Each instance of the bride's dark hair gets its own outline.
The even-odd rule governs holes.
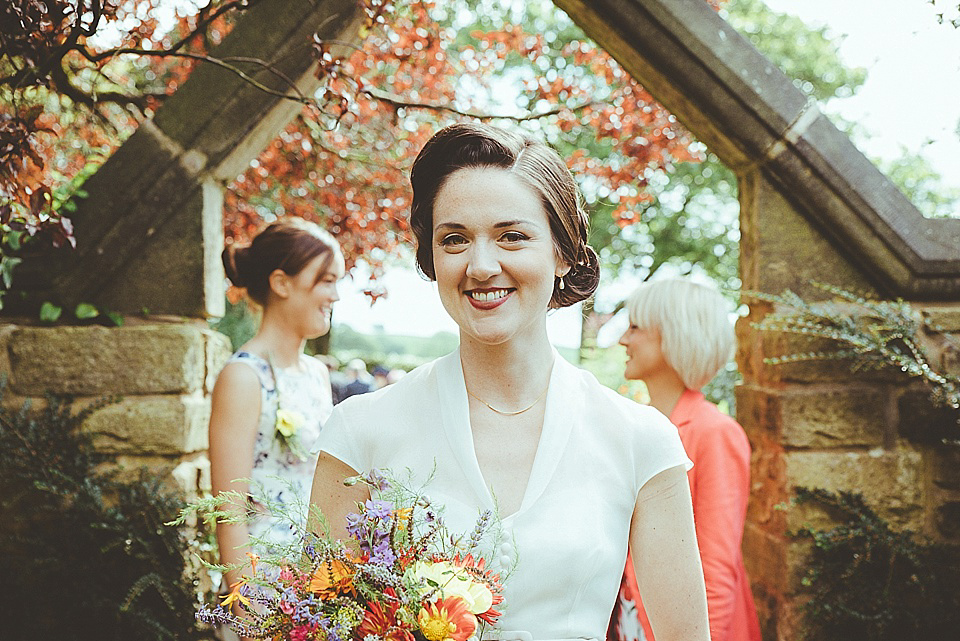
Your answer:
[[[559,288],[560,279],[555,279],[550,308],[570,306],[591,296],[599,284],[599,261],[596,253],[587,243],[588,218],[582,207],[580,193],[572,176],[557,152],[542,141],[485,124],[461,123],[442,128],[427,142],[416,158],[411,173],[413,191],[411,226],[417,241],[416,261],[421,272],[432,280],[436,278],[432,255],[433,209],[436,196],[450,175],[463,168],[490,167],[502,168],[514,174],[537,193],[547,214],[554,243],[563,262],[571,266],[570,271],[563,277],[564,289]]]
[[[228,278],[235,286],[245,288],[249,298],[261,306],[265,306],[270,288],[269,275],[278,269],[294,277],[311,261],[318,256],[326,256],[319,274],[325,274],[339,250],[339,244],[329,233],[316,224],[299,218],[291,218],[271,224],[256,235],[249,246],[242,247],[232,244],[227,246],[222,253],[222,261]]]

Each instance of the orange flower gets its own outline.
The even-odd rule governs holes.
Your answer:
[[[470,613],[465,601],[457,596],[443,599],[439,599],[425,606],[421,609],[417,620],[422,634],[429,641],[467,641],[475,632],[477,625],[476,617]]]
[[[369,636],[379,637],[385,641],[414,641],[414,637],[410,630],[398,623],[396,619],[396,611],[399,607],[395,604],[383,604],[379,602],[370,602],[364,614],[364,619],[354,631],[355,638],[363,639]]]
[[[485,567],[485,560],[482,556],[475,560],[471,553],[462,558],[459,554],[452,559],[454,565],[464,568],[477,578],[482,579],[493,595],[491,607],[483,613],[476,613],[477,618],[482,620],[489,624],[494,625],[502,614],[493,607],[503,602],[503,597],[500,591],[502,587],[500,576]]]
[[[332,598],[340,594],[347,593],[355,595],[352,569],[345,563],[337,559],[330,559],[321,564],[313,573],[308,589],[312,592],[319,594],[322,598]]]

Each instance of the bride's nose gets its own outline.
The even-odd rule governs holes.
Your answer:
[[[498,275],[502,271],[500,263],[497,257],[497,251],[495,245],[483,242],[475,242],[468,251],[470,252],[466,273],[466,277],[480,282],[485,281],[494,276]]]

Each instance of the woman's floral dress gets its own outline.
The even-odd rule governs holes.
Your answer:
[[[273,368],[266,359],[246,351],[238,351],[228,362],[244,362],[256,371],[261,384],[261,408],[255,445],[250,491],[256,508],[262,508],[263,504],[277,506],[302,524],[309,501],[313,478],[319,453],[314,446],[322,428],[333,408],[330,388],[321,370],[325,365],[315,358],[301,355],[299,367]],[[296,532],[290,519],[276,514],[256,518],[250,525],[250,535],[265,542],[285,546],[295,542]],[[293,434],[288,440],[278,433],[278,428]],[[296,445],[291,448],[290,439]]]

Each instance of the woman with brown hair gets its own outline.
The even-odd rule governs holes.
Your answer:
[[[456,530],[469,531],[481,511],[497,512],[501,528],[494,564],[510,575],[506,582],[504,608],[495,637],[520,641],[603,638],[630,545],[660,641],[703,641],[708,639],[706,605],[685,472],[688,462],[675,430],[662,415],[615,394],[559,356],[547,340],[547,311],[589,298],[599,283],[598,256],[586,243],[587,221],[574,180],[556,152],[541,141],[482,124],[457,124],[437,132],[420,152],[412,171],[413,198],[411,224],[417,239],[417,262],[423,274],[436,281],[442,304],[459,326],[460,346],[455,352],[414,370],[395,384],[338,404],[324,431],[312,498],[326,516],[334,536],[346,539],[345,516],[369,495],[361,486],[345,487],[343,479],[375,468],[411,472],[436,505],[444,506],[446,523]]]
[[[329,332],[331,307],[338,299],[337,284],[344,274],[344,262],[336,239],[315,224],[297,218],[271,224],[258,234],[248,247],[229,246],[223,253],[223,263],[231,283],[246,290],[246,296],[262,310],[258,333],[232,356],[218,376],[213,392],[209,433],[212,489],[215,495],[229,490],[247,498],[242,505],[227,506],[241,515],[261,508],[254,497],[294,511],[306,506],[317,458],[316,441],[332,407],[329,373],[324,363],[304,354],[305,341]],[[287,545],[298,537],[288,520],[264,514],[243,523],[218,523],[217,535],[221,564],[234,565],[247,562],[247,552],[255,553],[258,547],[252,543]],[[226,573],[227,586],[239,580],[240,569]]]

